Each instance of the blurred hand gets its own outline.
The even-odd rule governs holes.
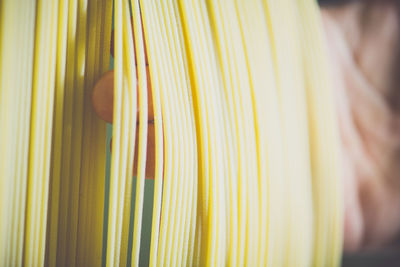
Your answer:
[[[113,95],[114,75],[114,71],[107,71],[96,84],[93,91],[92,100],[94,109],[100,118],[101,118],[107,122],[112,123],[113,117]],[[152,103],[151,84],[148,66],[146,66],[148,90],[148,127],[146,162],[145,177],[150,179],[154,179],[155,173],[155,140],[154,117],[154,113]],[[138,145],[135,145],[134,165],[133,168],[134,175],[137,175],[137,166],[136,166],[138,154]],[[136,143],[138,143],[139,131],[139,114],[137,114]]]
[[[400,12],[400,5],[393,1],[378,1],[360,1],[334,7],[324,8],[322,12],[334,77],[336,98],[344,155],[345,175],[344,179],[345,191],[345,249],[350,251],[362,248],[371,248],[386,244],[396,239],[400,229],[400,90]]]
[[[383,245],[395,240],[400,230],[400,87],[400,5],[393,1],[362,1],[322,9],[322,14],[335,84],[336,101],[342,140],[345,171],[344,179],[345,193],[345,227],[344,246],[347,251]],[[95,87],[93,95],[93,105],[99,116],[108,122],[112,122],[113,98],[113,72],[109,71],[99,80]],[[149,127],[146,178],[154,178],[154,126],[151,122],[154,114],[149,104]]]

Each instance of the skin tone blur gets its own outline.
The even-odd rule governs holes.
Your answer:
[[[397,239],[400,229],[400,22],[400,4],[395,1],[377,0],[375,1],[356,1],[340,5],[323,7],[321,11],[333,77],[335,82],[335,100],[340,127],[342,144],[344,173],[345,198],[344,245],[346,252],[387,245]],[[113,72],[109,71],[99,80],[95,87],[93,95],[93,106],[98,115],[108,122],[112,122],[113,92]],[[152,105],[150,101],[149,106],[149,127],[146,178],[154,178],[154,131]]]

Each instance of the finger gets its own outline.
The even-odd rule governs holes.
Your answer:
[[[113,115],[113,102],[114,80],[114,71],[109,71],[102,76],[100,80],[96,84],[92,96],[93,107],[98,116],[107,122],[112,123]],[[152,102],[151,85],[148,66],[146,68],[147,77],[148,105],[148,132],[145,174],[146,178],[154,179],[155,171],[155,143],[154,120],[154,114]],[[135,150],[133,175],[137,176],[138,145],[139,139],[139,126],[136,129],[136,141]],[[137,122],[139,125],[139,114],[137,114]],[[137,112],[140,112],[139,108]]]
[[[113,115],[113,102],[114,80],[114,71],[109,71],[104,74],[96,84],[93,91],[92,96],[92,101],[93,107],[95,111],[99,117],[107,122],[112,123]],[[148,105],[148,121],[152,123],[154,120],[154,114],[152,102],[151,87],[151,83],[149,73],[149,69],[146,65],[147,81]],[[138,123],[139,121],[139,115],[138,118]],[[138,112],[140,111],[138,108]]]
[[[110,123],[112,122],[113,114],[113,98],[114,76],[114,71],[107,71],[96,84],[93,91],[92,96],[92,102],[94,110],[100,118]]]

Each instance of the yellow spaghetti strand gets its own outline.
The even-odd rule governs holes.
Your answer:
[[[148,52],[149,70],[150,74],[152,99],[154,113],[155,135],[155,167],[154,198],[151,235],[150,257],[149,266],[157,266],[158,245],[159,235],[159,228],[161,212],[161,205],[162,195],[164,156],[163,133],[163,124],[161,100],[160,92],[161,86],[158,74],[157,63],[156,61],[157,57],[152,53]],[[145,41],[147,51],[155,51],[156,45],[153,33],[154,22],[152,15],[152,10],[149,1],[140,1],[141,14],[142,16]]]
[[[24,265],[29,266],[42,265],[44,260],[46,226],[47,200],[50,156],[49,158],[51,140],[50,135],[52,127],[53,100],[54,86],[55,61],[57,29],[56,25],[51,21],[57,21],[58,9],[58,2],[48,1],[39,1],[38,4],[36,41],[34,61],[34,69],[32,90],[32,108],[28,182],[26,215],[25,246]]]
[[[57,243],[50,243],[48,248],[55,249],[57,253],[55,255],[49,251],[49,262],[50,266],[63,266],[66,261],[67,240],[68,232],[67,230],[69,218],[69,208],[70,183],[71,171],[70,167],[71,161],[72,126],[73,120],[73,103],[75,91],[75,78],[76,66],[77,35],[78,0],[69,1],[68,14],[68,31],[66,72],[64,101],[63,120],[63,131],[62,136],[63,140],[62,149],[62,155],[60,177],[60,190],[59,203],[58,226],[50,226],[54,228],[57,227],[57,240],[52,241]],[[50,238],[52,238],[53,233],[52,232]]]
[[[323,45],[323,34],[320,26],[321,22],[316,5],[311,1],[298,1],[297,6],[297,18],[302,42],[301,42],[306,91],[308,103],[308,111],[309,121],[314,122],[309,124],[310,137],[311,165],[313,177],[313,191],[315,219],[314,257],[313,266],[320,266],[328,263],[332,266],[339,266],[343,240],[342,226],[343,218],[343,195],[341,188],[339,158],[339,142],[337,124],[332,101],[333,97],[333,90],[326,57],[326,49]],[[323,109],[324,113],[318,112]]]
[[[117,264],[126,265],[126,259],[128,251],[128,243],[130,216],[131,205],[130,204],[132,198],[131,193],[133,173],[132,174],[133,166],[134,154],[136,143],[137,107],[137,86],[135,60],[135,56],[131,21],[129,13],[129,2],[124,0],[123,19],[124,23],[123,34],[123,58],[127,60],[124,63],[124,81],[129,86],[123,92],[122,126],[122,130],[126,133],[121,140],[121,157],[122,159],[120,167],[120,175],[125,181],[125,190],[122,194],[124,198],[122,205],[122,210],[117,211],[122,213],[123,218],[121,224],[121,234],[117,233],[117,244],[120,244],[120,248],[116,252]],[[133,139],[129,139],[130,135]]]
[[[61,1],[59,7],[59,14],[57,54],[56,70],[55,93],[53,132],[52,135],[53,139],[52,144],[52,157],[50,175],[50,184],[49,207],[47,227],[46,253],[45,264],[51,266],[55,266],[56,262],[58,221],[59,215],[61,166],[63,143],[63,137],[62,133],[64,124],[63,120],[64,102],[66,77],[67,59],[68,25],[69,4],[68,1]]]
[[[143,207],[145,177],[146,157],[148,129],[148,104],[147,87],[151,85],[147,85],[146,68],[144,42],[142,28],[142,19],[140,13],[139,1],[135,0],[130,2],[131,12],[133,16],[133,28],[136,52],[136,58],[138,82],[139,104],[139,148],[137,163],[136,197],[135,204],[135,211],[133,235],[132,256],[131,264],[134,266],[138,266],[139,262],[139,258],[141,234]]]

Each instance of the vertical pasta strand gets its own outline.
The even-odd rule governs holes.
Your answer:
[[[173,53],[174,49],[174,40],[170,22],[168,21],[171,19],[167,5],[172,4],[168,1],[165,1],[159,8],[161,14],[161,22],[165,27],[166,50],[171,52],[166,54],[166,61],[168,69],[176,70],[170,73],[170,80],[173,86],[171,86],[172,98],[172,103],[171,107],[175,107],[172,114],[173,122],[176,128],[177,144],[179,148],[175,150],[177,154],[176,158],[179,159],[177,168],[177,173],[172,181],[171,206],[167,235],[167,239],[166,262],[167,265],[176,266],[176,259],[182,257],[182,250],[178,249],[179,236],[183,231],[182,227],[183,225],[184,214],[183,213],[184,207],[187,202],[183,202],[182,198],[189,179],[187,172],[188,156],[188,135],[186,126],[187,116],[186,118],[187,113],[184,109],[182,95],[183,88],[179,80],[176,53]],[[173,251],[177,251],[174,253],[170,253]]]
[[[221,160],[221,142],[216,141],[221,137],[221,124],[217,124],[210,119],[216,107],[216,99],[209,94],[211,89],[220,90],[219,82],[211,74],[216,62],[214,55],[209,55],[205,59],[204,63],[200,63],[199,54],[202,48],[205,49],[203,40],[211,37],[210,32],[205,33],[208,29],[203,19],[207,19],[204,8],[197,5],[199,3],[188,3],[188,1],[179,1],[184,27],[185,42],[189,60],[189,69],[192,79],[192,93],[194,96],[195,117],[199,124],[197,126],[201,131],[197,132],[198,136],[199,174],[199,203],[202,203],[197,212],[199,219],[197,223],[202,232],[201,237],[198,234],[196,238],[200,242],[201,246],[199,255],[195,256],[195,262],[199,258],[202,264],[212,265],[219,261],[216,257],[216,246],[220,244],[221,239],[218,232],[221,228],[221,224],[217,224],[218,209],[219,203],[217,187],[217,179],[223,179],[225,170],[216,168],[217,164],[224,164]],[[195,31],[200,33],[201,38],[195,41],[193,34]],[[202,77],[213,77],[209,80],[203,80]],[[204,107],[208,105],[210,109],[206,111]],[[222,244],[218,248],[222,248]],[[193,15],[197,12],[198,15]]]
[[[32,72],[34,27],[35,23],[35,11],[36,4],[33,2],[15,1],[11,3],[4,2],[0,3],[0,53],[1,57],[0,64],[0,121],[2,128],[0,135],[0,158],[2,162],[0,168],[0,204],[0,215],[2,219],[0,223],[0,265],[21,265],[25,223],[26,175],[28,166],[27,157],[29,142]],[[13,53],[13,49],[17,49],[18,54]],[[15,114],[15,118],[11,115]]]
[[[121,139],[121,148],[122,146],[121,157],[125,161],[120,167],[120,177],[125,178],[125,186],[123,210],[120,210],[123,214],[121,235],[118,233],[116,242],[121,246],[119,254],[117,254],[118,259],[116,262],[121,265],[126,265],[126,259],[128,251],[128,242],[131,205],[130,206],[131,200],[132,176],[134,151],[136,146],[137,104],[137,81],[136,74],[134,44],[132,32],[132,27],[129,12],[129,1],[124,1],[123,19],[124,23],[123,34],[123,58],[127,59],[124,63],[124,78],[128,85],[128,90],[125,89],[123,93],[123,101],[127,100],[126,104],[126,108],[122,110],[122,128],[126,133],[125,139]],[[127,138],[132,135],[132,139]]]
[[[268,153],[268,147],[273,145],[268,143],[268,140],[275,140],[276,144],[279,144],[278,139],[280,127],[278,121],[278,114],[276,88],[272,74],[272,66],[267,63],[271,62],[268,46],[261,47],[259,43],[268,44],[268,38],[266,28],[260,28],[263,23],[264,18],[260,1],[237,1],[237,9],[242,11],[240,21],[241,30],[245,51],[247,66],[249,72],[252,91],[252,100],[255,111],[258,163],[258,169],[259,173],[257,183],[259,194],[259,213],[260,219],[259,228],[260,238],[258,242],[257,259],[257,266],[263,266],[267,265],[267,258],[273,255],[268,253],[268,249],[271,245],[269,240],[270,230],[270,221],[274,218],[269,216],[270,212],[268,197],[271,193],[269,189],[271,179],[279,179],[274,174],[272,169],[279,166],[279,150],[274,150],[271,157]],[[272,164],[270,162],[270,157],[278,160]],[[268,100],[268,104],[262,103]],[[269,133],[267,129],[271,129]],[[278,216],[275,212],[274,216]]]
[[[25,11],[27,13],[22,13],[23,19],[19,21],[24,21],[25,31],[22,37],[21,44],[24,44],[24,49],[21,50],[21,56],[24,61],[22,65],[21,74],[26,75],[26,77],[21,79],[20,91],[21,105],[21,128],[17,131],[21,134],[20,139],[16,142],[21,146],[17,148],[18,158],[16,162],[16,166],[19,166],[16,176],[15,183],[19,191],[15,196],[18,200],[18,204],[15,208],[18,213],[18,221],[14,223],[17,227],[16,253],[15,258],[11,263],[12,264],[20,266],[22,265],[23,253],[25,211],[26,199],[26,188],[27,180],[29,139],[29,127],[31,107],[31,89],[32,79],[33,51],[34,53],[33,45],[28,44],[33,44],[34,36],[34,25],[36,5],[33,1],[28,3],[24,3]]]
[[[16,226],[17,222],[16,223],[17,218],[16,209],[15,205],[17,205],[18,201],[15,197],[19,190],[15,180],[11,180],[11,187],[15,198],[11,200],[13,204],[11,208],[8,215],[10,221],[8,233],[8,239],[10,240],[10,244],[7,250],[6,260],[6,264],[9,265],[13,262],[15,262],[15,236],[14,238],[15,231],[14,227]],[[18,138],[13,138],[12,145],[16,147],[15,151],[10,151],[10,155],[13,159],[17,159],[18,155],[17,156],[18,150]],[[23,23],[16,21],[16,28],[17,32],[16,36],[16,40],[19,44],[20,41]],[[20,54],[16,56],[16,62],[13,67],[14,67],[17,74],[21,69],[21,61]],[[16,77],[13,77],[14,81],[13,87],[20,88],[20,80],[16,79]],[[21,96],[17,96],[12,104],[18,107],[20,102]],[[11,177],[17,175],[15,165],[12,172],[14,172]],[[16,122],[14,127],[18,130],[19,126]],[[12,162],[15,163],[15,160]]]
[[[156,56],[152,53],[148,53],[149,68],[151,83],[151,91],[154,114],[155,134],[155,175],[154,196],[152,222],[151,238],[149,266],[156,266],[157,264],[159,230],[161,211],[162,192],[164,167],[164,156],[163,133],[163,123],[160,90],[161,86],[158,74],[158,71],[156,61]],[[143,23],[144,34],[147,51],[155,51],[155,37],[153,34],[154,21],[152,15],[152,9],[148,1],[140,1],[141,12]]]
[[[59,214],[60,184],[63,136],[63,119],[64,101],[66,80],[67,58],[68,30],[68,22],[69,6],[68,1],[61,1],[59,5],[59,18],[57,42],[57,50],[56,73],[55,87],[54,112],[52,140],[52,157],[50,171],[50,185],[49,206],[47,226],[46,253],[45,264],[51,266],[55,266],[56,262],[57,241],[58,219]]]
[[[72,149],[71,165],[72,171],[72,186],[70,196],[71,200],[70,205],[70,221],[69,232],[71,232],[69,243],[67,264],[72,264],[75,262],[79,265],[92,265],[101,263],[98,258],[93,257],[94,253],[99,253],[98,245],[101,235],[101,231],[99,237],[96,237],[92,234],[97,227],[95,221],[92,221],[94,214],[93,195],[96,185],[101,178],[93,175],[93,161],[96,157],[99,161],[99,164],[103,164],[99,155],[92,155],[96,149],[95,144],[99,136],[94,131],[93,124],[95,119],[90,108],[91,91],[94,85],[96,77],[97,45],[98,41],[97,32],[101,26],[98,23],[98,18],[102,16],[98,12],[102,1],[91,1],[85,0],[80,2],[80,6],[78,16],[78,33],[80,37],[80,46],[77,51],[77,56],[80,72],[77,72],[74,111],[73,135],[74,145]]]
[[[114,4],[114,21],[115,25],[114,38],[114,54],[115,58],[114,65],[114,106],[117,107],[113,112],[113,134],[114,138],[113,155],[111,166],[110,183],[110,197],[109,201],[110,211],[108,221],[108,228],[106,266],[112,266],[114,262],[116,225],[116,218],[114,213],[117,208],[118,192],[118,174],[119,168],[118,164],[120,152],[121,113],[120,108],[121,105],[123,76],[122,41],[123,36],[122,31],[122,8],[123,0],[116,0]]]
[[[164,154],[165,164],[163,180],[163,186],[162,203],[160,227],[160,234],[158,242],[158,246],[157,265],[170,265],[171,247],[169,243],[171,241],[171,232],[173,231],[176,208],[177,179],[181,173],[180,163],[182,160],[177,156],[182,153],[182,140],[178,137],[180,129],[179,115],[177,111],[177,101],[173,83],[173,75],[168,71],[170,62],[167,45],[168,45],[162,11],[158,1],[150,1],[154,12],[154,20],[156,24],[154,29],[158,38],[162,42],[157,42],[158,53],[157,58],[157,62],[161,78],[161,98],[164,134],[165,138],[165,150]]]
[[[227,12],[226,21],[227,35],[228,43],[231,44],[232,58],[231,67],[233,85],[237,88],[237,92],[234,98],[239,107],[239,112],[243,114],[243,125],[244,145],[239,152],[245,154],[244,161],[244,170],[245,175],[240,177],[239,182],[239,193],[244,199],[246,203],[241,215],[245,220],[245,244],[243,258],[238,260],[240,265],[243,259],[246,265],[256,265],[256,262],[251,262],[257,257],[250,253],[257,253],[257,248],[252,246],[258,243],[257,238],[256,229],[258,229],[259,218],[257,216],[257,212],[252,212],[258,210],[258,192],[256,185],[258,178],[258,164],[256,148],[256,128],[259,122],[255,122],[254,106],[252,105],[251,86],[247,70],[246,62],[244,56],[242,43],[240,42],[241,38],[240,26],[235,9],[235,2],[225,1],[223,9],[231,10],[231,12]],[[229,23],[229,21],[235,21],[235,23]],[[244,192],[240,193],[241,189]]]
[[[38,6],[36,28],[36,38],[34,62],[34,69],[32,89],[31,133],[30,137],[28,183],[27,196],[25,240],[25,246],[24,265],[29,266],[38,266],[42,265],[44,260],[46,219],[47,207],[47,195],[49,172],[48,174],[50,159],[50,138],[53,106],[54,78],[57,29],[56,24],[50,23],[54,20],[57,20],[58,8],[58,2],[48,1],[38,1]]]
[[[126,190],[127,179],[132,179],[132,174],[127,172],[127,170],[131,171],[133,162],[127,162],[127,158],[133,159],[133,155],[128,157],[127,152],[133,154],[136,128],[136,99],[137,95],[136,86],[136,73],[134,61],[133,39],[129,16],[128,1],[120,1],[115,3],[116,14],[120,14],[120,18],[116,19],[115,41],[115,79],[114,88],[119,92],[114,99],[114,105],[117,109],[114,110],[114,123],[113,136],[123,133],[122,138],[117,138],[114,143],[116,148],[113,152],[112,165],[110,198],[114,209],[112,209],[114,214],[110,214],[108,236],[107,247],[107,266],[119,265],[120,247],[123,218],[124,197]],[[128,134],[129,128],[134,129],[132,130],[133,138],[129,148],[127,150]],[[121,23],[119,28],[117,23]]]
[[[188,177],[189,183],[189,187],[186,193],[187,193],[190,198],[188,205],[189,210],[186,215],[185,226],[183,241],[184,252],[183,253],[182,264],[187,264],[192,261],[195,229],[196,223],[195,218],[197,202],[197,188],[198,168],[196,132],[194,114],[192,92],[190,80],[190,76],[188,72],[188,59],[186,53],[184,39],[182,32],[182,23],[181,16],[179,13],[178,3],[173,0],[172,7],[174,12],[172,16],[176,21],[179,37],[178,36],[179,42],[176,42],[176,53],[182,52],[181,57],[179,57],[178,65],[181,69],[182,81],[186,81],[183,85],[184,103],[187,114],[189,116],[187,124],[189,137],[189,163],[188,167],[190,172]]]
[[[10,204],[4,211],[3,215],[5,219],[3,236],[4,234],[3,257],[2,261],[4,265],[10,265],[12,261],[12,248],[13,244],[12,235],[12,229],[14,224],[13,207],[15,204],[15,199],[13,199],[11,194],[4,192],[6,198],[11,199]],[[18,129],[17,123],[6,117],[2,121],[8,124],[3,138],[8,138],[10,142],[1,144],[7,154],[7,155],[13,159],[17,157],[14,148],[17,144],[17,139],[12,136],[12,130],[16,131]],[[9,64],[10,71],[4,70],[6,75],[10,77],[3,77],[3,81],[2,86],[10,88],[16,87],[18,83],[16,80],[15,75],[18,70],[18,64],[22,60],[18,57],[14,63],[9,55],[2,55],[7,59],[3,62]],[[15,160],[8,166],[2,166],[4,169],[3,173],[5,180],[5,186],[8,187],[11,192],[15,192],[17,186],[12,178],[15,176]],[[7,95],[7,90],[3,89],[2,99],[8,99],[8,103],[3,102],[2,104],[12,112],[16,111],[15,109],[18,105],[18,97],[9,93]],[[11,32],[3,31],[10,36],[10,38],[16,42],[18,41],[21,23],[18,23],[17,18],[9,18],[7,18],[9,23],[5,24],[9,27],[13,27],[15,24],[15,33]],[[8,12],[16,10],[16,5],[9,5],[5,7]],[[11,46],[4,42],[5,49],[10,53]],[[1,160],[7,160],[4,156]],[[3,39],[7,38],[9,36],[4,36]]]
[[[287,198],[285,207],[286,217],[287,236],[285,245],[284,258],[285,263],[289,265],[307,266],[311,263],[312,242],[311,244],[312,224],[311,173],[309,160],[310,156],[308,140],[308,130],[305,126],[307,125],[305,92],[303,78],[300,74],[299,45],[294,22],[288,19],[278,20],[279,17],[287,18],[293,17],[294,5],[294,1],[280,1],[279,3],[271,1],[264,1],[269,9],[267,13],[267,19],[270,19],[270,35],[272,36],[274,45],[273,50],[275,56],[274,63],[277,73],[278,94],[281,114],[283,140],[284,140],[283,146],[284,158],[286,166],[285,171],[285,190],[291,197]],[[277,29],[276,22],[282,27],[283,31],[271,30]],[[296,135],[292,134],[296,130]]]
[[[82,148],[74,162],[78,171],[77,176],[80,176],[79,184],[79,195],[76,200],[79,206],[79,212],[77,215],[77,237],[76,241],[77,245],[71,249],[72,255],[76,254],[77,262],[78,265],[100,265],[102,252],[105,180],[104,178],[106,149],[106,124],[98,118],[91,107],[92,91],[96,81],[108,66],[108,57],[103,56],[103,52],[107,56],[109,52],[104,50],[105,42],[108,42],[111,31],[110,27],[103,27],[111,20],[110,13],[111,5],[103,1],[88,1],[87,5],[88,11],[86,31],[90,34],[85,41],[87,57],[85,59],[86,69],[84,82],[82,85],[83,108],[78,112],[82,112],[83,118],[78,126],[77,142],[82,142]]]
[[[231,204],[233,207],[232,220],[232,229],[236,234],[230,237],[235,241],[230,244],[229,261],[231,265],[243,265],[246,251],[245,239],[246,227],[246,220],[247,214],[246,210],[247,194],[244,177],[248,176],[246,172],[249,166],[247,166],[248,162],[245,156],[246,139],[244,129],[245,129],[243,107],[240,100],[240,86],[235,78],[237,77],[236,71],[233,64],[234,55],[231,38],[232,30],[229,26],[229,19],[225,16],[222,10],[235,8],[227,2],[221,2],[219,7],[215,6],[214,21],[217,25],[221,20],[221,26],[219,26],[221,32],[216,32],[219,49],[221,65],[223,72],[226,96],[231,105],[230,112],[231,116],[236,116],[231,119],[235,121],[234,130],[235,135],[233,137],[237,138],[235,142],[236,146],[235,150],[237,155],[235,160],[237,167],[237,176],[230,176],[231,190]]]
[[[170,22],[166,24],[171,27],[171,39],[170,37],[171,47],[170,49],[172,58],[173,68],[175,71],[175,78],[177,86],[178,97],[183,114],[183,118],[181,118],[183,125],[182,133],[184,142],[184,147],[186,150],[186,160],[188,161],[182,163],[184,170],[180,178],[184,180],[177,181],[177,185],[183,185],[180,194],[182,194],[182,199],[177,199],[178,203],[181,202],[183,206],[181,210],[176,211],[181,216],[179,221],[174,230],[173,236],[179,236],[173,240],[175,244],[173,249],[176,248],[178,252],[174,254],[170,265],[181,265],[187,253],[188,246],[183,244],[184,240],[183,241],[185,231],[188,231],[192,199],[190,199],[190,195],[193,181],[194,161],[193,153],[194,149],[193,137],[193,129],[191,123],[191,119],[193,115],[193,111],[188,103],[189,99],[188,96],[189,90],[188,83],[184,83],[185,75],[186,77],[183,59],[184,55],[181,48],[182,42],[181,38],[178,34],[178,28],[175,23],[179,24],[179,18],[175,12],[173,4],[173,1],[165,1],[167,13],[165,19]]]
[[[115,257],[115,247],[117,246],[115,238],[117,232],[118,219],[121,220],[116,211],[118,208],[118,193],[121,193],[119,187],[120,180],[124,178],[119,176],[119,161],[121,145],[120,146],[122,122],[121,116],[122,97],[124,89],[123,60],[122,56],[123,54],[123,25],[122,27],[123,19],[123,1],[115,1],[115,24],[116,28],[114,32],[114,55],[115,59],[114,63],[115,67],[114,80],[114,101],[113,105],[117,108],[113,112],[113,134],[114,138],[113,155],[111,165],[110,190],[110,207],[108,236],[107,243],[107,261],[106,265],[110,266],[114,265]]]
[[[309,120],[315,122],[309,125],[310,133],[311,166],[313,174],[315,221],[314,257],[313,266],[320,266],[329,262],[329,266],[340,266],[339,256],[342,246],[342,230],[343,214],[342,205],[343,205],[338,157],[338,152],[339,145],[337,124],[332,101],[332,91],[326,58],[326,52],[323,46],[323,37],[321,28],[316,25],[321,25],[321,20],[317,12],[315,4],[310,1],[297,1],[298,17],[302,39],[302,50],[306,92],[308,103],[308,112]],[[323,108],[325,113],[317,112]]]
[[[77,60],[76,52],[78,44],[77,30],[78,18],[78,0],[69,0],[68,15],[68,30],[66,71],[65,86],[64,101],[62,138],[63,138],[62,148],[60,178],[60,187],[59,206],[58,222],[53,222],[58,226],[50,225],[51,228],[57,228],[57,233],[50,232],[50,237],[52,240],[48,245],[50,249],[56,250],[56,255],[49,251],[49,266],[64,266],[66,261],[67,240],[68,232],[67,230],[69,218],[69,204],[71,168],[71,149],[72,140],[73,107],[75,90],[75,83]],[[56,235],[57,240],[54,240],[54,235]],[[55,175],[52,179],[57,179]]]
[[[0,27],[0,48],[1,50],[0,65],[0,119],[1,125],[9,125],[9,117],[5,115],[10,108],[7,104],[10,98],[8,91],[4,89],[10,86],[8,78],[11,75],[7,75],[6,66],[9,62],[10,54],[9,52],[10,46],[5,36],[13,36],[6,33],[11,30],[10,24],[11,26],[13,22],[12,10],[13,12],[13,2],[8,2],[2,1],[0,4],[0,19],[1,23]],[[10,196],[10,174],[9,174],[11,166],[6,164],[5,158],[8,154],[11,147],[11,142],[6,143],[7,137],[11,136],[12,129],[9,127],[0,132],[1,155],[0,166],[0,203],[6,203]],[[8,220],[0,220],[0,263],[5,266],[6,263],[8,239],[7,233]],[[8,210],[10,205],[1,204],[0,207],[0,214],[1,218],[8,218]],[[12,70],[9,66],[8,70]]]
[[[139,1],[135,0],[130,2],[131,11],[133,18],[133,28],[136,52],[135,55],[137,66],[139,101],[139,149],[137,163],[137,168],[138,172],[137,176],[135,209],[133,241],[132,250],[132,266],[138,266],[139,262],[141,231],[143,208],[144,189],[145,179],[146,155],[146,150],[148,131],[148,104],[147,88],[149,85],[147,84],[145,55],[143,34],[142,29],[142,20],[140,10]]]
[[[228,74],[226,46],[224,35],[224,27],[221,16],[221,12],[220,5],[216,2],[210,1],[208,3],[211,16],[211,21],[213,28],[218,55],[219,68],[221,69],[221,74],[224,87],[223,97],[226,108],[224,121],[230,122],[226,126],[226,132],[228,152],[229,170],[228,183],[227,187],[229,192],[228,201],[229,205],[228,222],[229,227],[227,232],[228,238],[227,237],[228,243],[227,261],[228,265],[233,266],[237,265],[238,219],[238,201],[237,197],[238,189],[237,190],[239,170],[238,162],[239,162],[238,148],[237,144],[241,144],[235,140],[237,140],[236,121],[237,112],[233,101],[231,80],[229,74]]]

